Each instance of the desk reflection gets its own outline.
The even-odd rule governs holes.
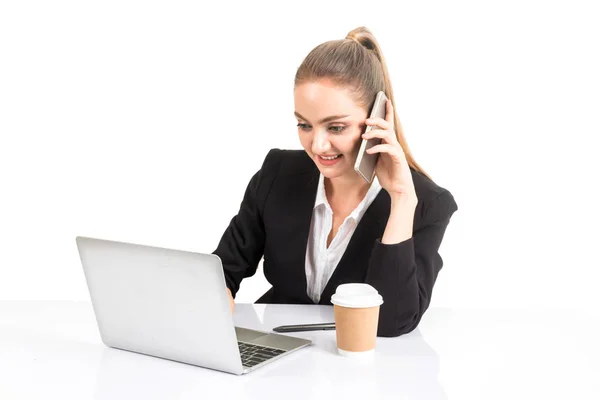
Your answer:
[[[395,338],[378,338],[376,353],[374,359],[370,362],[351,360],[337,354],[335,331],[318,331],[289,333],[291,335],[311,339],[313,343],[312,351],[289,355],[298,361],[300,370],[296,370],[292,376],[285,376],[291,371],[287,368],[278,374],[277,364],[268,365],[250,374],[256,377],[246,385],[252,391],[259,391],[262,385],[268,386],[270,378],[285,379],[290,392],[310,398],[324,398],[325,396],[369,399],[408,398],[443,400],[448,398],[438,379],[440,371],[440,362],[439,355],[425,340],[418,328],[411,333]],[[318,312],[303,313],[305,306],[299,306],[296,311],[293,307],[288,313],[282,314],[282,305],[262,304],[255,304],[252,312],[245,312],[236,319],[236,325],[271,332],[274,326],[307,323],[333,322],[333,306],[318,306]],[[297,376],[301,376],[307,385],[298,388]]]
[[[107,400],[122,399],[200,399],[216,397],[215,392],[215,387],[223,387],[223,398],[248,399],[243,382],[237,381],[238,376],[177,362],[144,355],[117,349],[105,347],[99,366],[94,399]]]
[[[95,391],[95,399],[135,398],[156,399],[169,398],[207,398],[214,395],[214,387],[222,387],[224,398],[246,399],[285,398],[344,398],[385,399],[412,398],[441,400],[448,398],[438,380],[440,364],[438,355],[428,344],[418,330],[397,338],[378,338],[378,345],[374,359],[369,362],[360,362],[344,358],[337,354],[334,331],[297,332],[292,335],[313,339],[313,346],[294,353],[243,376],[238,376],[162,359],[105,347],[99,365]],[[244,311],[235,316],[235,325],[269,332],[273,327],[285,324],[332,321],[333,313],[332,308],[320,307],[307,313],[304,307],[284,313],[281,305],[245,305]]]

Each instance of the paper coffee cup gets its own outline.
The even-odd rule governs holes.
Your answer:
[[[330,301],[334,304],[334,316],[336,328],[336,340],[339,354],[346,357],[357,358],[368,358],[372,356],[375,350],[380,306],[383,302],[382,296],[371,285],[360,283],[349,283],[338,286]]]

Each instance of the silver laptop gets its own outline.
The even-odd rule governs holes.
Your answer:
[[[239,375],[246,373],[311,344],[311,340],[235,327],[228,299],[222,263],[218,256],[79,236],[76,241],[101,338],[104,344],[111,347]]]

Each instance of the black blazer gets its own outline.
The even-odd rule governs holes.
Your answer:
[[[308,237],[319,177],[319,171],[314,162],[303,150],[285,150],[273,149],[267,155],[260,170],[251,178],[238,213],[230,222],[214,253],[222,259],[227,286],[235,296],[242,279],[254,275],[262,256],[265,277],[272,286],[256,303],[314,304],[307,294],[307,284],[305,272],[305,260]],[[434,284],[443,263],[438,251],[446,228],[457,206],[451,192],[438,186],[424,175],[410,168],[418,200],[413,223],[413,237],[398,244],[382,244],[380,240],[385,229],[390,211],[390,198],[385,188],[381,190],[360,221],[340,261],[323,291],[319,304],[331,305],[330,299],[339,284],[365,281],[378,290],[384,301],[380,309],[378,336],[397,336],[412,331],[418,324],[429,305]]]

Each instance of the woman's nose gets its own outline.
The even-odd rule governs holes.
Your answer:
[[[317,131],[314,135],[312,145],[312,152],[315,154],[322,154],[326,152],[330,148],[330,144],[328,138],[327,133],[323,131]]]

